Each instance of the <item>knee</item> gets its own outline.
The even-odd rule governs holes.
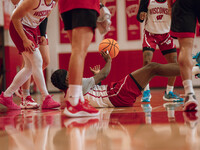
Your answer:
[[[157,69],[155,69],[159,67],[159,64],[154,62],[151,62],[144,67],[151,72],[153,75],[155,73]]]
[[[188,57],[179,57],[178,60],[179,65],[182,67],[183,66],[192,68],[193,67],[193,63],[192,58]]]
[[[87,50],[83,49],[73,49],[71,55],[75,57],[79,57],[81,60],[81,58],[85,58],[87,54]]]

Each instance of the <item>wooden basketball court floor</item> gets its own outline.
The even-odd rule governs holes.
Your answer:
[[[165,102],[162,98],[165,89],[151,89],[152,98],[150,103],[141,103],[139,97],[133,107],[107,108],[101,108],[99,117],[67,118],[63,113],[63,109],[45,110],[40,109],[36,110],[33,109],[3,112],[0,113],[0,150],[200,150],[200,127],[199,118],[200,112],[193,112],[187,113],[182,111],[182,103]],[[58,93],[53,95],[53,98],[58,101],[62,101],[64,94]],[[200,97],[200,89],[195,89],[198,100]],[[176,92],[182,94],[184,93],[183,89],[175,89]],[[40,95],[37,94],[32,96],[36,99],[40,99]],[[15,102],[19,104],[19,99],[14,96]]]

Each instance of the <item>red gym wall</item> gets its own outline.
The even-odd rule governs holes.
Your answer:
[[[18,49],[17,51],[16,47],[9,46],[5,46],[5,60],[6,76],[6,88],[10,85],[16,74],[19,70],[22,63],[22,56],[18,54]]]
[[[111,71],[107,78],[102,82],[102,84],[106,84],[106,83],[119,80],[124,77],[128,74],[137,69],[142,67],[142,51],[140,50],[136,50],[132,51],[120,51],[118,56],[114,59],[113,58]],[[98,52],[89,52],[86,58],[85,62],[84,77],[89,77],[93,75],[88,68],[100,64],[101,68],[104,66],[105,62]],[[60,53],[59,56],[59,68],[62,69],[68,69],[68,65],[69,61],[70,53]],[[150,83],[150,87],[155,87],[153,88],[160,87],[166,87],[167,83],[167,78],[165,77],[155,77]],[[154,53],[154,57],[152,61],[155,62],[164,63],[162,64],[167,63],[162,55],[158,49]],[[182,81],[180,77],[177,77],[175,84],[176,87],[182,87]]]

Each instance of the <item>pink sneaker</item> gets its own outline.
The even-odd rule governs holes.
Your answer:
[[[40,105],[36,103],[32,97],[31,96],[27,96],[24,100],[23,98],[22,101],[20,105],[21,108],[24,109],[36,109],[40,107]]]
[[[4,97],[4,92],[2,92],[2,94],[0,96],[0,104],[4,105],[5,106],[9,109],[13,109],[16,110],[21,109],[20,106],[19,106],[13,102],[13,96],[9,97]]]
[[[51,95],[47,95],[44,101],[43,100],[42,109],[48,109],[60,107],[60,103],[57,102],[53,100]]]
[[[99,111],[95,108],[90,105],[88,99],[87,101],[86,98],[84,103],[79,100],[79,102],[76,106],[72,106],[69,101],[66,101],[67,105],[67,108],[66,106],[63,113],[67,116],[70,117],[75,117],[90,116],[95,116],[99,115]]]

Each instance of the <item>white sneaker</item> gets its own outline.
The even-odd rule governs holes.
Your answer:
[[[22,99],[23,98],[22,91],[21,87],[15,91],[15,95]]]
[[[23,98],[22,101],[20,105],[21,108],[24,109],[36,109],[40,107],[40,105],[34,101],[34,100],[31,96],[27,96],[24,100]]]
[[[194,94],[192,93],[191,93],[187,94],[187,96],[185,98],[183,111],[197,111],[198,103]]]

